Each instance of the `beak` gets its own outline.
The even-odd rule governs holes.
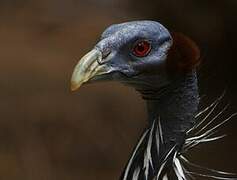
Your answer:
[[[98,49],[94,49],[88,53],[83,57],[81,59],[75,67],[72,75],[71,82],[71,90],[74,91],[78,89],[82,84],[88,81],[94,77],[100,75],[109,73],[109,69],[107,65],[98,63],[102,61],[102,55],[101,51],[97,50]]]

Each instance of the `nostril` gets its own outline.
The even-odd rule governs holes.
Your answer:
[[[98,63],[101,64],[103,64],[107,62],[108,60],[109,59],[105,59],[110,55],[111,51],[108,49],[104,50],[102,52],[102,58],[100,59],[98,59]]]
[[[107,49],[103,51],[102,54],[102,59],[105,59],[108,55],[109,57],[110,52],[111,53],[110,49]]]

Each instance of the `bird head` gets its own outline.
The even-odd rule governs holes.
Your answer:
[[[135,21],[113,25],[107,28],[102,34],[100,40],[90,52],[88,53],[79,61],[74,70],[71,81],[71,89],[74,90],[78,89],[81,85],[87,82],[91,82],[107,80],[114,80],[119,81],[137,88],[141,88],[149,86],[158,89],[168,84],[179,75],[192,70],[198,62],[199,56],[199,51],[195,44],[188,38],[180,34],[171,34],[164,26],[157,22],[153,21]]]

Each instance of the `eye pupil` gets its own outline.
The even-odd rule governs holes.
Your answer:
[[[148,55],[149,51],[150,53],[151,47],[151,46],[149,42],[145,41],[141,41],[141,42],[136,43],[133,49],[133,54],[138,57],[143,57],[147,55]]]
[[[144,44],[140,44],[142,43],[138,44],[137,50],[141,52],[143,52],[145,49]]]

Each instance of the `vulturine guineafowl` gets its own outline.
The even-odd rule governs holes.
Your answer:
[[[236,179],[234,174],[214,170],[206,168],[207,174],[197,173],[190,171],[188,167],[204,169],[190,162],[184,155],[188,150],[203,142],[213,141],[223,136],[213,137],[214,131],[229,119],[223,121],[219,124],[209,129],[206,128],[211,122],[206,122],[208,115],[202,120],[197,120],[200,115],[207,112],[211,113],[217,105],[221,98],[218,99],[207,108],[198,113],[199,97],[196,70],[200,60],[200,54],[199,49],[193,41],[184,35],[177,33],[170,33],[164,26],[157,22],[151,21],[136,21],[113,25],[106,29],[102,35],[100,40],[92,50],[82,58],[76,66],[71,79],[71,89],[76,91],[83,83],[90,82],[108,80],[113,80],[118,81],[135,88],[141,95],[147,104],[148,118],[148,124],[132,153],[130,158],[121,176],[121,180],[164,180],[173,179],[184,180],[191,179],[195,176],[201,176],[210,177],[216,179]]]

